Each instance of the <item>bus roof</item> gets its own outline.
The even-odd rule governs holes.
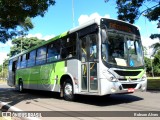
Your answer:
[[[67,35],[77,31],[91,25],[97,23],[95,24],[100,25],[100,21],[102,18],[103,17],[98,17],[96,18],[95,18],[85,23],[83,23],[83,24],[71,29],[68,31],[61,34],[46,41],[42,43],[27,50],[23,51],[23,52],[16,55],[10,58],[10,60],[12,59],[16,59],[15,58],[31,51],[47,44],[53,41],[63,37],[67,36]],[[103,18],[106,19],[113,20],[125,23],[127,23],[123,21],[107,18]],[[137,28],[138,29],[137,27],[129,23],[126,24],[128,24],[133,26]]]

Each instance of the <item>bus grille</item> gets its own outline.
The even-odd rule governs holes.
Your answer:
[[[142,72],[140,71],[126,71],[114,70],[118,75],[123,76],[136,76]]]
[[[138,85],[136,84],[122,84],[122,86],[124,89],[129,88],[134,88]]]
[[[127,81],[127,79],[119,79],[119,81]],[[131,79],[131,81],[136,81],[138,79]]]

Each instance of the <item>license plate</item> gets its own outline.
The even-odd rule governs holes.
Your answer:
[[[134,92],[135,91],[134,88],[128,88],[128,92]]]

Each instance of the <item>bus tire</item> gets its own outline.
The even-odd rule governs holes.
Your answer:
[[[23,86],[23,82],[21,81],[20,80],[18,88],[19,92],[23,92],[24,91]]]
[[[74,94],[73,89],[73,85],[71,80],[70,79],[66,79],[68,80],[64,81],[63,88],[63,96],[65,100],[69,101],[73,101],[75,97]]]

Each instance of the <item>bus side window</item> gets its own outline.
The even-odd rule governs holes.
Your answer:
[[[62,59],[70,58],[75,57],[76,53],[76,35],[75,34],[71,34],[70,36],[69,34],[69,37],[62,39],[61,44],[62,44],[61,47],[62,45],[61,51],[61,55]]]
[[[21,65],[21,56],[18,57],[17,69],[20,69]]]
[[[28,54],[27,67],[30,67],[35,65],[35,60],[36,54],[36,50],[32,51],[29,53]]]
[[[59,41],[54,41],[54,42],[48,45],[48,49],[47,58],[47,62],[52,62],[60,59],[60,41],[58,40]]]
[[[40,65],[46,63],[46,46],[44,46],[40,48],[37,50],[36,62],[36,65]]]
[[[9,63],[9,71],[12,71],[12,60],[10,60]]]
[[[21,68],[25,68],[27,64],[26,55],[25,53],[22,57],[21,55]]]

